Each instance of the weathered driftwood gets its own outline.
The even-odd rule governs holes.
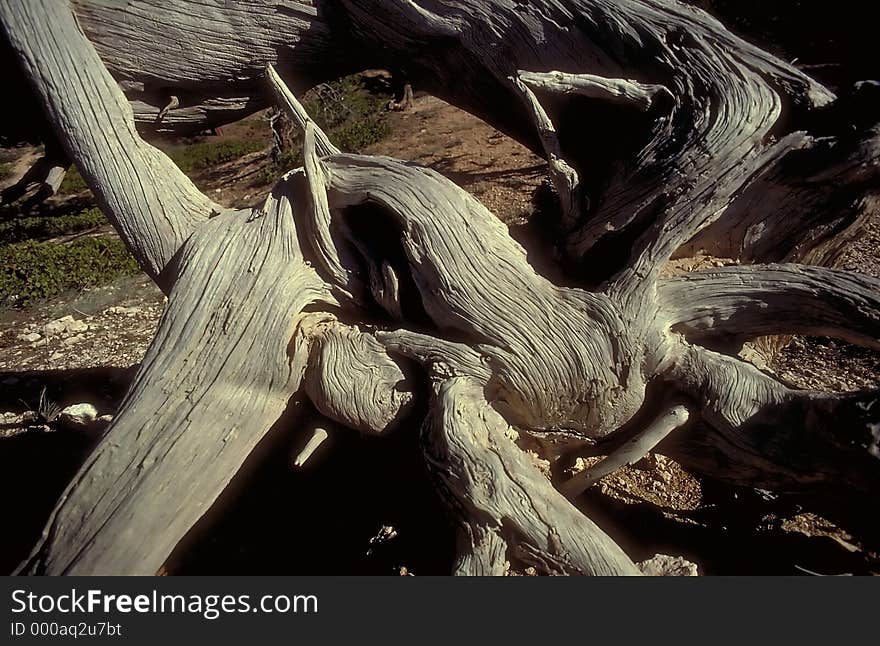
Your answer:
[[[669,218],[688,217],[693,222],[668,243],[744,260],[834,262],[847,238],[857,233],[866,214],[879,208],[872,199],[853,210],[853,203],[863,199],[876,163],[877,133],[863,127],[854,141],[850,130],[859,115],[876,111],[876,92],[859,91],[841,101],[798,70],[734,36],[705,13],[676,2],[553,0],[525,4],[507,0],[446,0],[439,2],[349,0],[339,3],[310,0],[283,2],[184,2],[171,15],[141,0],[125,8],[92,0],[74,2],[79,21],[125,92],[144,127],[156,128],[156,116],[174,95],[181,101],[161,119],[162,127],[200,129],[235,120],[265,105],[262,70],[271,63],[303,87],[357,68],[384,67],[403,70],[412,83],[480,116],[548,158],[564,204],[560,246],[574,259],[602,263],[601,278],[622,270],[628,259],[621,249],[663,213]],[[823,172],[805,185],[806,167]],[[559,144],[547,139],[548,123]]]
[[[427,462],[460,527],[459,574],[500,574],[511,557],[550,573],[638,574],[625,553],[533,467],[513,442],[518,433],[552,435],[575,443],[612,441],[637,420],[664,420],[635,433],[634,452],[613,452],[603,470],[628,461],[690,418],[660,445],[696,472],[738,483],[782,490],[838,487],[877,492],[880,408],[873,393],[839,396],[791,390],[741,360],[716,351],[755,336],[790,332],[829,334],[876,348],[878,341],[878,280],[791,264],[728,268],[662,279],[663,264],[688,245],[733,249],[738,258],[760,260],[762,248],[787,261],[834,249],[834,242],[805,230],[851,231],[860,216],[841,214],[876,178],[877,133],[869,127],[841,135],[851,109],[802,73],[735,37],[707,15],[669,0],[396,1],[346,0],[340,3],[197,2],[163,13],[145,1],[121,6],[90,0],[75,1],[76,18],[62,1],[0,2],[4,30],[61,141],[133,253],[169,295],[169,309],[121,411],[60,502],[24,571],[54,573],[152,573],[211,505],[296,392],[304,393],[327,420],[368,434],[416,426],[414,401],[428,398],[422,433]],[[547,157],[563,208],[557,225],[571,274],[563,286],[537,272],[504,225],[473,197],[435,171],[394,159],[341,153],[316,126],[281,78],[330,79],[350,64],[343,52],[358,47],[360,65],[405,65],[411,81],[485,118]],[[219,123],[253,110],[272,94],[304,132],[304,166],[284,176],[258,211],[226,211],[200,193],[164,155],[139,139],[134,114],[163,125]],[[779,245],[756,233],[761,192],[772,193],[767,227],[789,231]],[[826,211],[797,218],[799,198]],[[323,434],[303,438],[303,462]],[[661,414],[675,399],[685,403],[669,420]],[[801,131],[815,122],[827,131],[821,138]]]

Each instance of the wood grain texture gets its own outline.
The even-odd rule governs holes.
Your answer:
[[[299,386],[308,360],[307,347],[297,325],[302,308],[328,294],[324,284],[304,262],[297,243],[290,203],[284,198],[267,202],[261,216],[252,220],[242,213],[223,215],[209,221],[184,246],[175,264],[176,281],[155,338],[118,413],[100,443],[64,493],[25,571],[44,574],[154,574],[176,545],[216,499],[263,436],[282,414]]]
[[[135,256],[170,295],[160,328],[117,418],[59,503],[23,573],[153,573],[214,502],[296,393],[306,395],[329,422],[372,435],[417,424],[412,411],[428,409],[421,436],[427,464],[459,525],[458,574],[499,574],[512,559],[551,574],[639,574],[625,552],[553,487],[514,443],[524,433],[576,444],[614,442],[625,429],[651,445],[673,426],[682,426],[659,445],[695,472],[739,484],[782,490],[829,489],[875,495],[880,484],[876,392],[839,395],[792,390],[734,356],[707,349],[752,336],[788,332],[834,335],[869,347],[878,347],[878,281],[830,269],[799,266],[790,260],[833,257],[870,207],[849,214],[847,205],[875,199],[878,133],[874,124],[853,121],[872,93],[841,100],[794,68],[732,35],[706,14],[670,0],[419,0],[315,2],[190,0],[172,9],[154,1],[75,0],[75,16],[65,2],[0,0],[3,27],[63,144]],[[363,53],[356,63],[404,67],[415,84],[477,114],[549,158],[564,212],[555,233],[568,260],[565,285],[540,274],[504,225],[468,193],[435,171],[392,158],[344,154],[316,127],[283,78],[331,78],[352,63],[336,64],[352,48]],[[261,209],[227,212],[207,199],[162,154],[139,139],[133,118],[151,118],[170,128],[235,118],[265,104],[269,91],[304,131],[304,166],[281,177]],[[766,254],[789,263],[731,267],[662,279],[667,259],[695,245],[754,261]],[[624,450],[604,467],[631,459]]]
[[[131,110],[124,96],[83,34],[64,2],[39,2],[27,4],[6,1],[3,5],[3,25],[12,47],[18,51],[21,64],[33,82],[61,142],[91,188],[99,204],[147,273],[156,280],[186,238],[212,214],[226,210],[202,194],[165,154],[142,140],[135,129]],[[44,23],[52,23],[52,29],[43,29]]]

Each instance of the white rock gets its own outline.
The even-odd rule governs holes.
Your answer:
[[[88,324],[80,320],[73,320],[68,326],[66,331],[72,333],[77,333],[87,331],[89,328]]]
[[[59,423],[65,426],[76,428],[81,428],[90,426],[98,418],[98,411],[91,403],[81,403],[69,406],[63,409],[58,416]]]
[[[42,338],[41,334],[34,332],[31,333],[23,334],[18,337],[21,340],[29,343],[33,343],[38,341]]]
[[[48,323],[44,326],[44,330],[47,335],[56,335],[60,334],[66,330],[68,325],[74,321],[73,316],[70,315],[57,319]]]
[[[47,336],[53,336],[65,333],[76,333],[88,330],[88,325],[82,321],[74,319],[72,315],[69,315],[50,322],[45,325],[43,329]]]
[[[645,576],[698,576],[698,568],[696,564],[687,560],[682,557],[658,554],[647,560],[639,563],[638,562],[637,566]]]

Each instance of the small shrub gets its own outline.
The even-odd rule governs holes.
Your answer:
[[[62,411],[62,407],[48,397],[46,388],[44,386],[41,391],[39,400],[36,409],[38,417],[38,421],[44,424],[49,424],[54,422]]]
[[[370,93],[364,86],[361,76],[356,74],[317,87],[304,97],[303,105],[319,127],[327,132],[347,122],[374,115],[381,111],[387,101],[387,97]]]
[[[390,135],[390,127],[379,115],[387,101],[387,97],[370,93],[364,86],[359,75],[353,75],[318,87],[305,95],[302,102],[306,110],[320,128],[325,131],[332,142],[345,152],[360,152],[366,147]],[[265,166],[253,175],[252,185],[259,186],[272,183],[284,172],[302,165],[302,150],[299,140],[301,133],[295,127],[295,135],[286,139],[289,147],[276,161]]]
[[[37,300],[53,297],[68,290],[99,286],[107,283],[122,275],[138,273],[139,267],[120,239],[107,237],[79,238],[67,244],[28,241],[0,247],[0,303],[22,306],[30,304]]]
[[[367,118],[348,123],[332,131],[330,135],[331,140],[341,149],[346,152],[360,152],[369,145],[381,140],[390,134],[390,127],[385,121],[374,118]]]
[[[387,137],[390,133],[390,126],[384,121],[377,118],[367,118],[347,122],[343,125],[328,131],[328,136],[332,142],[345,152],[359,153],[366,147]],[[283,153],[275,163],[270,163],[263,167],[253,175],[252,185],[257,186],[273,183],[283,173],[303,165],[302,147],[297,143]]]
[[[0,163],[0,180],[5,179],[12,174],[12,165],[8,163]]]
[[[256,139],[252,140],[232,140],[199,142],[183,147],[170,150],[168,154],[174,163],[185,173],[206,169],[241,157],[248,154],[262,150],[266,147],[265,142]]]
[[[23,218],[19,217],[5,222],[0,222],[0,245],[13,243],[27,240],[43,240],[88,230],[106,224],[107,220],[99,208],[92,208],[74,214],[55,216],[36,216]]]

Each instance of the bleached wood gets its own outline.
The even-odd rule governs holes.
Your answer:
[[[516,76],[511,76],[510,81],[520,94],[522,99],[529,108],[548,163],[553,184],[560,197],[563,228],[570,228],[576,225],[583,215],[580,201],[582,197],[579,188],[580,181],[577,171],[564,159],[556,129],[541,103],[518,72]]]
[[[350,428],[367,433],[382,433],[392,429],[409,412],[413,398],[412,386],[398,365],[388,355],[384,347],[372,336],[327,317],[322,322],[309,325],[310,350],[309,367],[304,389],[318,410],[326,416]]]
[[[569,503],[529,461],[508,436],[509,424],[483,399],[482,388],[465,378],[456,377],[435,384],[425,431],[429,464],[442,486],[444,495],[452,498],[456,503],[453,507],[461,522],[472,528],[459,535],[474,542],[461,552],[458,570],[468,573],[482,573],[486,568],[496,574],[501,560],[501,536],[517,557],[548,574],[635,575],[639,572],[630,559],[607,535]]]
[[[301,468],[309,459],[317,448],[328,439],[329,435],[327,431],[323,427],[317,426],[314,429],[305,446],[298,452],[293,461],[294,468]]]
[[[305,394],[325,417],[360,432],[381,433],[401,425],[420,395],[430,397],[423,438],[429,464],[460,524],[459,574],[500,574],[510,556],[550,573],[637,574],[628,556],[557,491],[513,442],[519,432],[577,443],[610,441],[639,419],[657,419],[656,399],[646,400],[647,385],[687,399],[692,422],[663,443],[685,465],[712,478],[782,490],[822,487],[877,492],[880,414],[875,393],[833,395],[792,390],[739,359],[691,343],[780,331],[830,333],[874,348],[877,343],[877,282],[839,272],[793,266],[733,267],[672,279],[660,278],[667,259],[691,245],[720,245],[726,235],[743,256],[768,250],[789,260],[836,253],[818,237],[766,246],[751,219],[744,233],[736,219],[772,187],[768,231],[788,231],[793,240],[812,218],[798,216],[798,197],[830,208],[824,231],[850,232],[859,217],[840,220],[845,198],[873,199],[878,132],[820,137],[794,129],[819,116],[841,129],[856,109],[783,62],[732,35],[706,14],[669,0],[542,0],[532,3],[498,0],[292,2],[191,0],[167,12],[145,1],[75,0],[76,16],[97,49],[84,37],[65,2],[0,0],[3,28],[67,150],[139,261],[171,295],[159,332],[117,419],[61,500],[24,571],[55,573],[149,573],[156,569],[217,498],[295,393]],[[470,110],[549,158],[565,210],[558,242],[574,268],[563,287],[536,271],[525,251],[482,204],[440,174],[401,160],[339,153],[309,117],[281,76],[308,83],[356,65],[383,64],[404,60],[420,87]],[[264,105],[267,83],[304,132],[304,167],[285,174],[262,209],[226,212],[196,190],[165,156],[140,141],[131,112],[153,123],[171,96],[179,98],[156,127],[206,126],[246,114]],[[633,108],[610,118],[607,104],[625,100]],[[597,270],[603,280],[585,281],[577,267]],[[653,442],[655,428],[629,430]]]
[[[880,484],[880,433],[880,391],[871,390],[853,393],[835,394],[790,389],[744,361],[697,347],[685,346],[674,352],[666,376],[703,405],[699,413],[704,424],[693,425],[694,433],[671,435],[663,450],[696,474],[738,485],[784,492],[809,491],[848,497],[872,495]]]
[[[836,337],[867,347],[880,348],[880,280],[852,272],[791,264],[776,265],[732,266],[695,272],[661,281],[659,288],[659,298],[673,328],[695,339],[718,337],[749,339],[760,336],[784,333]]]
[[[186,243],[175,266],[177,278],[156,336],[116,417],[97,447],[65,491],[44,532],[43,537],[23,571],[38,574],[152,574],[158,571],[177,543],[213,503],[272,425],[276,422],[299,387],[308,359],[303,337],[294,333],[302,309],[327,294],[324,284],[304,262],[298,248],[289,200],[270,200],[260,217],[252,220],[242,214],[220,215],[205,225]]]
[[[632,439],[591,467],[576,474],[561,485],[560,492],[570,499],[580,495],[604,477],[627,465],[633,465],[644,457],[661,441],[673,431],[686,423],[690,415],[685,406],[678,405],[664,412]]]
[[[592,74],[574,74],[557,71],[543,72],[532,72],[519,70],[518,75],[522,81],[533,88],[561,94],[575,94],[591,98],[614,101],[634,106],[643,111],[651,107],[656,95],[663,93],[672,98],[672,94],[664,85],[644,84],[631,80],[606,78]]]
[[[32,79],[60,141],[92,190],[98,202],[144,269],[156,280],[187,237],[212,214],[226,211],[202,194],[165,154],[142,140],[135,129],[131,110],[124,96],[79,28],[66,3],[48,0],[25,3],[6,0],[0,5],[4,29],[27,75]],[[45,29],[43,24],[52,24],[52,29]]]
[[[273,66],[269,65],[266,69],[266,73],[269,84],[275,94],[276,98],[293,122],[305,131],[308,123],[312,124],[315,150],[318,156],[325,156],[341,152],[320,129],[316,127],[304,108],[278,74]]]

